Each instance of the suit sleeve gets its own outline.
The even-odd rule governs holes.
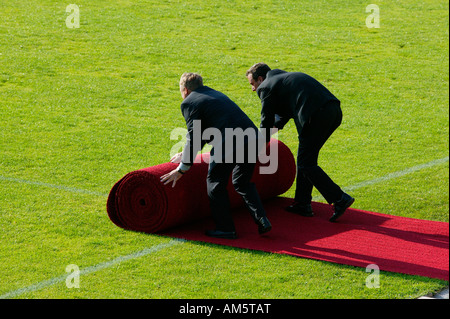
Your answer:
[[[187,103],[182,103],[181,110],[186,122],[187,131],[186,138],[186,143],[183,150],[182,155],[181,163],[179,167],[180,169],[185,170],[189,169],[193,165],[195,158],[197,154],[203,147],[205,143],[201,137],[201,123],[200,119],[199,108],[194,105]]]
[[[260,128],[264,130],[262,132],[266,139],[266,142],[269,142],[271,137],[270,131],[275,125],[275,100],[274,95],[272,91],[265,88],[259,92],[259,96],[261,100],[261,121]]]
[[[284,128],[285,124],[290,120],[290,117],[285,116],[281,116],[277,114],[275,114],[275,119],[274,126],[278,129],[280,130]]]

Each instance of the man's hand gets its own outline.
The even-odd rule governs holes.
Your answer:
[[[175,169],[170,172],[162,176],[161,177],[161,182],[165,185],[170,184],[168,183],[172,182],[172,187],[175,187],[176,183],[176,182],[184,175],[177,170],[179,169]]]
[[[181,162],[182,156],[182,152],[175,154],[170,160],[170,162],[174,163],[178,163],[177,164]]]

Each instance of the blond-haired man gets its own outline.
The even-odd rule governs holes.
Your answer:
[[[212,144],[211,155],[207,177],[207,189],[211,211],[216,227],[215,229],[206,231],[206,235],[214,237],[232,239],[237,237],[232,217],[227,188],[228,182],[231,175],[234,188],[242,197],[254,220],[257,225],[260,234],[270,231],[272,227],[267,217],[255,185],[251,181],[256,163],[256,157],[251,155],[253,151],[256,155],[259,135],[258,129],[245,113],[230,99],[226,95],[207,86],[203,86],[203,78],[197,73],[184,73],[180,80],[180,90],[183,101],[180,106],[187,125],[187,141],[182,153],[177,154],[172,158],[172,162],[180,162],[178,168],[161,177],[164,184],[172,183],[173,187],[184,174],[189,175],[189,169],[194,162],[197,152],[201,150],[206,143]],[[232,142],[236,136],[228,133],[235,129],[239,129],[239,132],[246,132],[239,146]]]

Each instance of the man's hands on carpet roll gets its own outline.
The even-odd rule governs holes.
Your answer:
[[[177,168],[166,174],[162,176],[161,177],[161,182],[165,184],[163,185],[166,185],[172,182],[172,187],[175,187],[177,181],[182,177],[183,173],[180,172]]]
[[[174,163],[178,163],[177,164],[181,162],[182,156],[182,152],[175,154],[170,160],[170,162]]]
[[[182,176],[185,172],[179,168],[177,168],[166,174],[162,176],[160,180],[166,185],[172,182],[172,187],[175,187],[176,183]],[[182,152],[175,154],[170,160],[170,162],[175,163],[181,163],[182,156]]]

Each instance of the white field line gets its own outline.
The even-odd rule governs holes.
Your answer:
[[[391,173],[381,177],[366,181],[361,182],[344,188],[345,191],[351,191],[363,187],[386,181],[406,175],[420,170],[438,165],[449,161],[449,156],[439,159],[423,164],[418,165],[404,170]],[[61,185],[59,185],[42,182],[2,176],[0,174],[0,181],[6,181],[26,184],[57,189],[70,192],[100,196],[109,196],[105,193],[98,192],[77,188]]]
[[[78,193],[91,195],[102,196],[108,196],[108,194],[82,189],[72,187],[53,184],[46,183],[37,181],[32,181],[23,179],[1,176],[0,177],[0,181],[4,181],[20,183],[37,186],[44,187],[52,188],[56,189],[70,192],[74,193]]]
[[[128,255],[119,257],[113,260],[95,265],[81,270],[79,274],[87,274],[98,271],[128,260],[138,258],[170,247],[176,245],[184,243],[184,240],[174,239],[167,243],[157,245]],[[389,174],[382,177],[366,181],[344,188],[347,192],[348,191],[386,181],[406,175],[423,169],[432,167],[449,161],[449,157],[445,157],[440,159]],[[22,294],[43,289],[66,280],[68,275],[62,275],[57,277],[31,285],[27,287],[14,290],[0,296],[1,299],[13,298]],[[54,188],[71,192],[105,196],[105,194],[75,188],[25,180],[0,176],[0,180],[9,181],[34,185]]]
[[[384,182],[396,178],[401,177],[406,175],[417,171],[435,166],[449,161],[449,156],[439,159],[423,164],[418,165],[404,170],[388,174],[382,177],[367,181],[366,181],[350,186],[343,188],[347,191],[349,191],[374,184]]]
[[[449,161],[449,156],[439,159],[433,161],[408,168],[407,169],[391,173],[381,177],[370,180],[365,181],[349,186],[343,187],[343,191],[350,192],[356,189],[387,181],[400,177],[413,173],[417,171],[435,166]],[[320,195],[313,198],[313,200],[317,200],[322,198]]]
[[[103,262],[93,266],[81,269],[79,275],[86,275],[104,269],[109,268],[113,266],[122,262],[148,255],[159,251],[176,245],[183,244],[185,241],[181,239],[173,239],[166,243],[159,244],[124,256],[120,256],[110,261]],[[54,278],[31,285],[27,287],[14,290],[0,296],[0,299],[4,299],[13,298],[25,293],[33,292],[39,290],[43,289],[62,282],[66,281],[69,275],[65,274]]]

